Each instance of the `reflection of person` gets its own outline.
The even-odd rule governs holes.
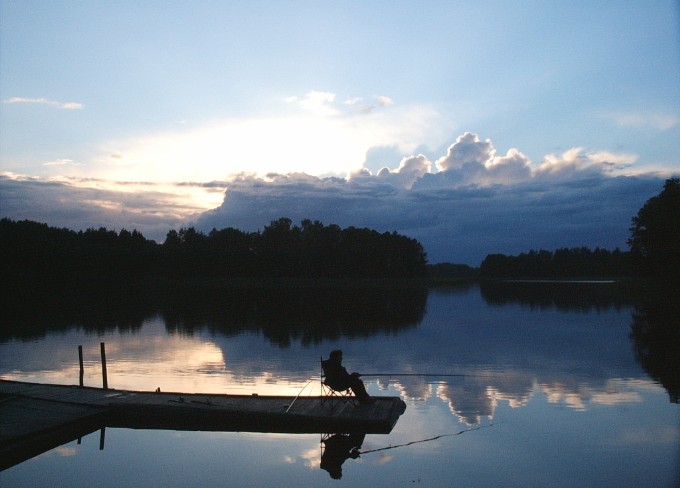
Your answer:
[[[342,464],[349,458],[355,459],[359,457],[359,451],[364,440],[365,434],[335,434],[329,438],[322,441],[325,447],[321,457],[320,467],[328,472],[333,479],[340,479],[342,476]]]
[[[355,372],[350,375],[342,365],[342,350],[332,350],[329,359],[322,362],[323,369],[325,374],[325,384],[337,391],[343,391],[351,388],[360,403],[372,403],[374,400],[370,398],[363,382],[360,378],[360,374]]]

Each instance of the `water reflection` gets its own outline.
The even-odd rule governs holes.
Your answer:
[[[107,343],[110,383],[118,388],[171,391],[297,395],[318,372],[318,357],[327,355],[333,344],[344,345],[349,362],[371,382],[369,386],[377,392],[387,384],[396,387],[405,398],[421,401],[438,397],[469,425],[492,416],[499,399],[518,406],[526,404],[531,392],[541,388],[552,402],[580,410],[595,402],[610,402],[628,398],[627,380],[645,377],[631,358],[631,343],[626,330],[634,316],[633,338],[639,363],[677,399],[677,337],[668,338],[680,315],[670,299],[634,310],[608,286],[572,285],[541,286],[543,299],[532,298],[533,284],[509,285],[492,285],[491,290],[485,283],[480,290],[473,286],[427,292],[417,288],[326,288],[257,293],[251,289],[221,289],[195,296],[179,293],[162,299],[159,313],[134,324],[120,321],[120,313],[112,313],[107,327],[100,311],[73,329],[64,326],[60,335],[31,343],[6,338],[0,365],[0,376],[22,380],[72,383],[78,376],[76,346],[86,340],[86,385],[99,386],[98,339],[88,339],[92,327]],[[54,339],[68,343],[67,348],[55,347]],[[538,308],[524,306],[537,301],[546,305]],[[314,384],[302,394],[317,394]],[[570,298],[561,303],[560,292]]]
[[[47,332],[61,331],[76,327],[90,333],[103,333],[111,331],[138,333],[145,322],[160,314],[170,333],[192,334],[200,328],[226,336],[233,336],[248,332],[258,332],[279,347],[289,347],[294,340],[306,345],[317,344],[342,337],[367,337],[380,333],[397,333],[403,329],[417,326],[422,320],[426,307],[427,288],[423,286],[389,286],[355,283],[341,283],[336,285],[287,284],[279,287],[223,286],[208,286],[189,288],[175,288],[161,292],[146,288],[105,290],[84,292],[72,295],[63,290],[56,290],[54,296],[39,296],[34,303],[8,304],[3,309],[6,319],[0,329],[0,343],[13,339],[30,340],[44,337]]]
[[[519,303],[534,309],[555,309],[563,311],[578,311],[585,312],[596,311],[618,310],[632,303],[632,299],[626,285],[621,283],[585,281],[580,282],[568,281],[483,281],[480,285],[480,291],[487,304],[497,306],[512,303]]]
[[[311,288],[235,289],[215,290],[199,295],[178,295],[163,303],[161,312],[169,331],[191,333],[197,329],[203,329],[229,336],[249,331],[257,331],[278,347],[290,347],[295,340],[305,346],[345,337],[350,338],[369,337],[379,333],[398,333],[404,329],[417,326],[423,319],[428,289],[422,287],[320,286]]]
[[[633,344],[636,361],[644,368],[651,378],[665,387],[672,403],[680,403],[680,357],[677,353],[680,348],[680,291],[677,287],[662,283],[648,283],[645,289],[632,289],[629,284],[585,282],[528,282],[483,282],[480,286],[481,294],[489,305],[500,306],[516,303],[533,309],[590,312],[605,312],[612,309],[619,311],[632,306],[630,338]]]
[[[106,341],[110,384],[116,388],[179,390],[191,392],[296,394],[319,374],[318,360],[332,349],[343,349],[347,363],[363,374],[371,395],[400,395],[409,406],[389,436],[367,435],[355,451],[348,441],[339,455],[343,483],[393,487],[419,481],[430,486],[450,486],[453,479],[463,486],[571,486],[585,478],[590,486],[671,486],[677,479],[678,411],[659,384],[677,401],[677,330],[680,311],[671,296],[637,303],[589,285],[576,289],[541,284],[536,296],[507,289],[470,286],[450,289],[373,291],[366,288],[346,293],[327,288],[319,293],[271,292],[255,298],[236,290],[212,293],[169,294],[126,314],[113,308],[135,304],[121,299],[108,305],[111,315],[95,310],[93,328],[86,313],[59,312],[61,326],[29,339],[17,332],[5,333],[0,348],[0,377],[78,383],[77,344],[86,345],[86,384],[99,385],[97,344]],[[235,486],[319,486],[335,482],[321,464],[326,445],[315,435],[254,434],[154,431],[107,428],[106,454],[95,458],[73,442],[60,451],[74,454],[67,465],[54,451],[5,472],[2,481],[27,480],[37,471],[67,481],[86,479],[93,484],[123,464],[131,468],[111,479],[111,486],[142,479],[151,486],[166,483],[208,485],[227,479]],[[313,382],[302,394],[318,394],[319,382]],[[442,437],[468,431],[464,437]],[[389,446],[409,446],[383,451]]]
[[[636,360],[641,364],[652,378],[660,383],[668,391],[671,402],[680,403],[680,343],[680,291],[676,288],[658,288],[651,293],[642,304],[634,309],[631,337],[634,343]]]
[[[328,472],[332,479],[342,479],[342,466],[347,459],[357,459],[360,455],[360,450],[364,441],[365,434],[349,434],[338,433],[334,434],[321,434],[321,451],[320,468]]]

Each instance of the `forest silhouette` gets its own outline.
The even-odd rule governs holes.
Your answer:
[[[398,234],[351,227],[343,229],[336,225],[325,225],[317,221],[303,220],[301,226],[293,225],[290,219],[280,218],[259,232],[245,232],[230,228],[203,233],[192,227],[169,231],[163,244],[147,239],[137,230],[117,232],[103,228],[75,232],[30,221],[13,221],[5,218],[0,221],[0,250],[4,254],[3,273],[6,281],[40,288],[42,283],[50,284],[59,283],[77,284],[130,282],[145,278],[180,280],[200,278],[284,277],[293,278],[421,278],[426,274],[426,255],[419,241]]]
[[[185,282],[205,279],[216,280],[291,278],[298,279],[421,279],[427,276],[435,280],[480,278],[487,279],[592,279],[640,276],[657,278],[676,283],[680,274],[680,179],[672,178],[667,180],[661,193],[649,199],[632,220],[629,252],[584,247],[531,251],[514,256],[488,254],[478,269],[453,263],[427,264],[427,257],[422,245],[415,239],[393,232],[382,233],[366,228],[344,228],[306,219],[297,226],[286,216],[273,221],[260,232],[245,232],[234,228],[214,229],[206,234],[192,227],[169,231],[163,244],[145,238],[138,230],[118,232],[101,227],[78,232],[31,221],[0,220],[0,250],[3,256],[2,267],[4,281],[14,290],[27,289],[34,293],[52,291],[56,288],[76,288],[150,282]]]
[[[629,252],[621,252],[618,248],[613,251],[597,248],[593,251],[586,247],[570,248],[562,248],[555,251],[534,250],[514,256],[507,256],[503,254],[491,254],[486,256],[480,267],[481,278],[502,279],[563,279],[584,278],[588,279],[638,277],[676,287],[680,284],[680,178],[671,178],[666,180],[662,191],[657,195],[649,199],[632,219],[632,225],[629,230],[631,234],[627,242],[630,248]]]

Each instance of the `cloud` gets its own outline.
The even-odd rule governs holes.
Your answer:
[[[313,92],[303,99],[295,98],[294,102],[306,103],[308,109],[293,109],[293,113],[286,116],[278,116],[217,120],[200,126],[188,127],[152,135],[108,142],[99,149],[100,157],[87,167],[88,175],[124,180],[183,180],[202,181],[228,178],[232,175],[245,172],[263,176],[270,173],[305,173],[317,175],[346,175],[351,171],[361,168],[370,150],[377,147],[393,147],[401,154],[407,154],[423,144],[436,147],[446,140],[447,117],[427,106],[418,105],[393,107],[388,111],[379,110],[358,117],[341,103],[336,103],[333,93]]]
[[[515,183],[528,180],[531,176],[530,163],[529,159],[517,149],[510,149],[505,156],[496,156],[496,151],[490,139],[482,141],[477,134],[467,132],[458,137],[455,143],[449,147],[446,155],[436,161],[436,167],[442,172],[446,173],[447,180],[456,181],[462,184],[476,184],[487,185],[495,183]]]
[[[303,109],[315,114],[325,116],[339,115],[339,111],[332,105],[335,99],[335,93],[316,91],[311,91],[305,95],[302,99],[295,99]]]
[[[499,156],[492,142],[466,132],[434,163],[422,153],[402,158],[373,172],[368,168],[357,169],[345,177],[314,176],[303,170],[284,174],[275,170],[264,173],[265,165],[224,180],[186,177],[182,182],[143,183],[149,179],[118,178],[118,182],[99,178],[55,178],[42,180],[9,174],[0,177],[0,209],[3,217],[30,219],[78,229],[90,227],[136,228],[147,236],[161,241],[169,229],[191,224],[207,232],[214,228],[232,227],[255,232],[284,215],[296,222],[309,219],[342,226],[368,227],[382,232],[395,231],[416,238],[423,244],[431,262],[456,262],[477,265],[490,253],[517,254],[531,249],[587,246],[625,249],[631,219],[646,201],[661,190],[667,174],[636,174],[630,168],[637,156],[575,147],[560,154],[550,154],[534,164],[517,148]],[[107,161],[124,169],[135,164],[138,151],[107,151]],[[315,157],[322,159],[337,148],[320,140]],[[384,160],[397,154],[394,145],[375,145]],[[169,157],[177,146],[166,147]],[[274,143],[271,154],[276,155],[278,147]]]
[[[45,166],[82,166],[82,163],[80,163],[71,159],[59,159],[57,160],[49,161],[43,164]]]
[[[378,106],[385,106],[394,104],[393,100],[389,97],[382,95],[376,97],[376,101]]]
[[[177,229],[189,219],[194,218],[206,209],[214,207],[223,197],[224,185],[210,183],[202,184],[188,183],[168,185],[144,182],[117,182],[95,179],[63,178],[35,178],[8,173],[0,174],[0,216],[20,220],[27,219],[76,230],[104,227],[111,229],[138,229],[148,238],[163,241],[169,229]]]
[[[446,156],[439,159],[436,164],[441,171],[454,170],[462,170],[475,171],[479,167],[483,167],[486,163],[492,159],[495,154],[495,150],[490,140],[481,141],[478,135],[468,132],[458,137],[456,143],[450,146]]]
[[[662,112],[615,112],[602,115],[605,118],[611,120],[618,125],[622,127],[643,128],[651,128],[658,131],[664,131],[672,129],[680,124],[680,118],[674,114]]]
[[[568,178],[573,176],[578,173],[592,172],[597,173],[610,173],[625,169],[637,161],[637,156],[632,154],[617,154],[606,151],[585,152],[580,146],[569,150],[560,155],[548,154],[545,159],[536,172],[536,177]]]
[[[349,97],[339,104],[336,101],[336,94],[331,92],[315,91],[310,91],[304,97],[292,96],[285,98],[285,102],[298,104],[302,109],[310,113],[321,116],[340,116],[353,113],[359,113],[368,114],[377,108],[383,108],[394,104],[394,102],[390,97],[383,95],[376,96],[367,101],[364,97]]]
[[[383,167],[377,174],[378,177],[384,179],[391,179],[397,185],[410,189],[414,183],[427,173],[431,171],[432,164],[425,155],[420,154],[416,156],[412,156],[402,159],[397,170],[392,172],[388,167]],[[360,173],[356,176],[366,175],[366,173]]]
[[[250,230],[260,229],[280,216],[287,216],[298,222],[305,218],[347,226],[369,227],[382,231],[398,231],[421,240],[432,262],[451,261],[478,265],[487,254],[495,252],[516,253],[535,248],[553,249],[564,246],[615,247],[625,248],[630,219],[645,201],[659,190],[663,180],[656,178],[594,176],[589,179],[573,180],[571,185],[560,185],[538,180],[528,183],[487,187],[472,186],[428,187],[420,189],[415,186],[410,190],[398,187],[379,176],[364,176],[350,181],[338,179],[301,178],[295,175],[283,176],[267,181],[245,178],[230,186],[222,206],[201,216],[195,223],[204,230],[229,226]],[[431,173],[430,178],[442,177]]]
[[[3,101],[3,103],[10,104],[28,103],[29,104],[41,104],[55,107],[59,109],[70,110],[79,110],[84,108],[84,105],[82,103],[74,102],[62,102],[51,100],[44,98],[32,98],[16,97],[12,97],[8,99]]]
[[[663,177],[655,175],[625,176],[615,169],[633,163],[635,156],[574,148],[560,155],[549,155],[535,166],[517,149],[511,149],[503,156],[497,156],[491,140],[481,140],[476,134],[466,133],[460,137],[436,163],[440,171],[433,173],[431,162],[423,155],[404,158],[394,170],[384,167],[375,174],[365,168],[352,173],[349,178],[322,178],[298,174],[270,175],[266,178],[244,176],[229,184],[223,205],[202,215],[195,223],[204,230],[229,226],[249,230],[260,229],[283,215],[297,222],[306,218],[346,226],[370,227],[382,231],[397,231],[418,239],[425,247],[431,262],[452,261],[478,265],[488,253],[515,254],[538,248],[551,249],[582,246],[625,249],[631,219],[647,199],[658,193],[663,186]]]

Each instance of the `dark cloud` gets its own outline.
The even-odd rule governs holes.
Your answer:
[[[243,177],[230,185],[222,206],[201,216],[196,222],[197,227],[206,230],[228,226],[249,230],[258,230],[279,217],[286,216],[297,222],[306,218],[346,226],[368,227],[383,231],[397,231],[418,239],[425,247],[431,262],[452,261],[478,265],[488,253],[515,254],[533,249],[550,249],[581,246],[625,249],[631,220],[646,200],[660,191],[664,178],[656,175],[636,176],[613,176],[608,160],[577,148],[559,156],[551,155],[533,171],[527,158],[517,149],[510,149],[505,156],[498,156],[490,140],[481,141],[476,134],[465,133],[451,146],[446,155],[437,161],[438,173],[430,173],[431,163],[422,155],[404,158],[397,169],[382,168],[375,176],[366,169],[356,172],[348,179],[326,179],[302,175],[271,175],[266,179]]]
[[[125,228],[129,230],[136,229],[142,232],[147,238],[163,241],[169,229],[178,228],[184,223],[189,215],[200,213],[201,209],[182,204],[173,194],[164,191],[149,183],[118,183],[118,190],[95,188],[95,180],[81,180],[77,183],[89,185],[85,187],[66,182],[35,179],[15,179],[0,175],[0,216],[18,220],[26,219],[75,230],[104,227],[115,230]],[[133,187],[130,191],[123,191],[126,186]],[[140,186],[146,189],[139,192]]]
[[[613,177],[587,173],[569,181],[558,184],[538,179],[513,185],[475,186],[446,186],[426,181],[446,179],[446,173],[426,174],[424,184],[408,190],[385,182],[381,176],[363,176],[349,181],[300,178],[294,176],[280,177],[273,181],[243,179],[229,188],[222,206],[201,216],[196,222],[197,226],[206,230],[229,226],[249,230],[261,229],[271,221],[285,215],[297,223],[305,218],[346,226],[368,227],[383,231],[398,231],[416,238],[424,244],[431,262],[454,261],[477,265],[489,252],[518,253],[534,248],[554,249],[565,246],[581,246],[625,249],[631,219],[647,199],[660,191],[664,179],[656,177]]]
[[[168,229],[191,225],[207,232],[214,228],[234,227],[246,231],[261,230],[272,221],[285,216],[297,223],[304,219],[318,220],[326,224],[372,228],[381,231],[396,231],[418,239],[426,249],[431,263],[449,261],[477,265],[490,253],[515,254],[533,249],[583,246],[626,249],[631,219],[648,199],[661,191],[666,176],[651,174],[635,176],[616,176],[613,170],[630,163],[630,156],[588,152],[576,147],[560,155],[548,155],[540,164],[532,164],[518,149],[511,149],[503,156],[498,156],[492,142],[467,132],[460,137],[434,165],[423,154],[404,158],[391,169],[385,166],[374,174],[366,167],[347,178],[323,178],[302,174],[271,174],[264,177],[242,175],[229,182],[207,182],[200,185],[203,192],[221,192],[228,187],[221,206],[201,214],[199,208],[178,197],[171,188],[150,184],[130,183],[130,189],[120,182],[113,190],[97,189],[104,185],[81,185],[32,179],[18,180],[0,176],[0,215],[16,219],[29,219],[74,229],[97,227],[137,229],[150,238],[163,241]],[[185,191],[196,183],[175,183],[175,190]]]

